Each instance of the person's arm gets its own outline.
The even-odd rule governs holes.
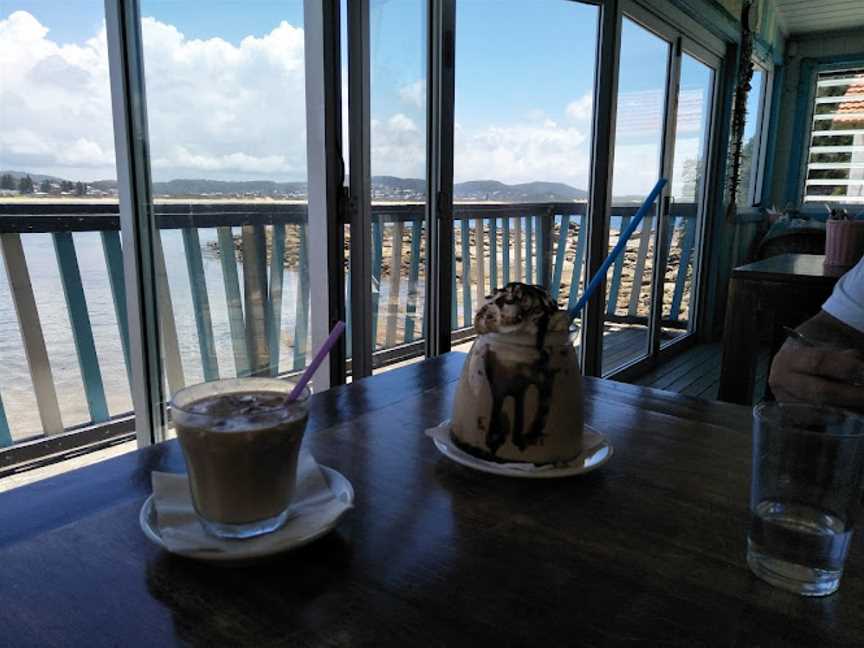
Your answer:
[[[797,328],[806,338],[825,346],[815,347],[805,346],[791,338],[787,340],[773,360],[769,380],[773,392],[778,401],[804,401],[864,411],[864,332],[851,327],[824,311],[821,312]]]

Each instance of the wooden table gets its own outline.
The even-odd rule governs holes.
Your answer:
[[[144,539],[137,520],[153,469],[183,470],[178,444],[169,442],[0,495],[0,643],[4,646],[113,646],[226,645],[347,646],[680,645],[860,645],[864,626],[864,546],[856,537],[841,591],[825,600],[807,600],[772,588],[749,574],[744,561],[750,462],[749,409],[613,382],[587,381],[587,420],[612,437],[616,455],[603,469],[579,479],[526,481],[477,473],[442,458],[421,431],[447,417],[464,355],[451,354],[314,396],[309,441],[318,460],[343,472],[355,484],[356,504],[336,532],[307,547],[256,567],[220,568],[167,555]]]
[[[755,384],[755,372],[763,326],[768,323],[771,327],[770,354],[772,358],[786,338],[783,326],[794,328],[819,312],[823,303],[830,295],[842,271],[823,267],[824,255],[784,254],[735,268],[730,279],[724,328],[722,360],[718,399],[732,403],[751,404]]]

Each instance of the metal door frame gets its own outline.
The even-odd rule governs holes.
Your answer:
[[[697,212],[697,230],[694,244],[697,256],[694,266],[693,286],[687,332],[661,349],[661,341],[664,279],[669,250],[665,246],[671,198],[671,182],[664,190],[656,208],[652,268],[651,307],[648,324],[648,344],[644,355],[611,371],[605,377],[621,380],[628,380],[653,368],[660,360],[684,350],[694,344],[699,331],[699,310],[704,289],[702,268],[706,249],[706,223],[709,189],[714,181],[710,160],[716,145],[717,119],[720,108],[719,88],[721,79],[723,59],[716,53],[720,40],[706,35],[705,43],[701,44],[684,34],[681,29],[632,0],[621,0],[616,60],[620,57],[620,24],[625,16],[669,44],[662,130],[660,166],[663,176],[671,179],[674,166],[674,148],[677,131],[677,109],[680,87],[681,60],[684,53],[698,60],[712,70],[711,104],[708,127],[706,131],[705,167]],[[606,306],[604,297],[601,313],[598,372],[593,375],[602,375],[602,316]]]

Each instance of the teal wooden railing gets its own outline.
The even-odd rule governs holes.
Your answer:
[[[180,230],[190,295],[172,295],[161,245],[157,247],[156,274],[164,362],[169,388],[173,391],[185,385],[187,378],[174,313],[177,299],[191,299],[201,371],[205,381],[232,375],[275,375],[300,370],[305,364],[309,314],[309,279],[305,205],[186,205],[156,205],[160,231]],[[126,374],[130,375],[128,323],[117,205],[48,205],[4,204],[0,206],[0,240],[12,305],[15,309],[43,434],[50,437],[87,423],[88,433],[101,425],[111,426],[126,413],[109,411],[102,371],[95,347],[91,317],[72,232],[100,232],[108,280]],[[28,263],[44,263],[44,259],[26,259],[21,237],[39,233],[51,235],[90,420],[64,422]],[[219,366],[212,316],[211,297],[206,284],[200,230],[215,228],[235,370]],[[282,332],[282,307],[287,228],[295,231],[298,286],[293,331]],[[15,444],[4,405],[0,397],[0,448]],[[280,365],[280,351],[286,337],[294,351],[289,367]],[[243,289],[237,268],[243,267]],[[237,256],[237,247],[243,254],[242,262]],[[270,253],[269,274],[267,266],[268,246]]]
[[[161,249],[155,261],[166,377],[172,392],[186,384],[189,358],[182,353],[174,313],[175,300],[192,300],[197,338],[197,362],[206,381],[232,375],[278,375],[300,370],[305,364],[309,326],[309,273],[305,205],[191,205],[156,205],[161,231],[180,230],[190,295],[172,294]],[[110,425],[123,412],[110,412],[72,231],[100,232],[125,368],[129,373],[129,340],[117,205],[49,205],[0,204],[0,245],[44,435],[56,435],[81,422],[64,423],[21,238],[31,233],[51,233],[90,419],[89,426]],[[587,245],[584,203],[517,205],[457,205],[455,209],[452,300],[454,334],[471,329],[474,309],[493,288],[513,279],[544,284],[562,303],[572,307],[581,290]],[[395,357],[391,350],[400,348],[419,355],[424,335],[425,231],[422,205],[374,205],[372,232],[372,317],[379,365]],[[607,320],[624,322],[647,321],[647,313],[640,303],[640,290],[650,266],[654,222],[647,218],[623,257],[613,266],[608,291]],[[679,205],[667,230],[679,267],[664,320],[684,323],[696,234],[695,208]],[[213,228],[222,276],[234,371],[219,365],[212,310],[213,295],[208,292],[199,231]],[[297,274],[292,328],[283,323],[286,257]],[[0,397],[0,447],[13,445],[14,438]],[[613,209],[613,217],[625,227],[636,208]],[[287,367],[280,363],[280,351],[286,344],[291,347]],[[629,294],[622,290],[624,277],[631,281]]]

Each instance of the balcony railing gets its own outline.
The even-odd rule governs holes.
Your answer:
[[[0,303],[7,314],[13,305],[38,419],[22,432],[13,425],[27,413],[19,404],[8,410],[0,403],[0,475],[72,448],[132,438],[134,417],[128,411],[129,342],[117,204],[0,203],[0,239],[11,303]],[[162,244],[157,250],[156,275],[166,381],[171,392],[190,382],[255,373],[290,374],[303,368],[309,342],[309,276],[305,205],[282,203],[192,203],[155,205]],[[572,305],[580,294],[587,243],[584,203],[466,204],[455,206],[452,300],[453,339],[469,338],[474,309],[492,287],[518,280],[546,285],[562,304]],[[425,238],[423,205],[377,204],[373,206],[372,236],[374,365],[381,366],[422,353]],[[650,308],[643,285],[651,273],[654,223],[649,217],[613,267],[605,319],[621,324],[646,324]],[[678,205],[667,232],[678,272],[668,277],[675,288],[664,312],[664,326],[685,327],[696,228],[694,205]],[[50,266],[50,251],[41,248],[25,253],[27,238],[51,237],[56,274],[65,297],[65,313],[40,308],[30,271]],[[58,364],[76,364],[86,409],[58,396],[59,382],[51,368]],[[79,258],[80,232],[100,237],[102,261],[89,252]],[[636,207],[613,208],[612,238],[630,222]],[[94,331],[111,338],[110,327],[123,359],[98,351]],[[76,354],[51,358],[70,332]],[[93,280],[106,277],[111,296],[94,295]],[[0,381],[22,381],[22,377],[9,370]],[[5,345],[16,345],[15,336],[6,336]],[[94,323],[91,305],[101,309]]]

